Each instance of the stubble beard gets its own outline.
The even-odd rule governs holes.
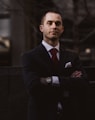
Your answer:
[[[58,41],[59,38],[57,37],[50,37],[46,36],[46,39],[52,41],[53,42]]]

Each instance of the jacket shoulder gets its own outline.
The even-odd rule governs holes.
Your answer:
[[[20,55],[23,57],[24,56],[32,56],[39,52],[41,46],[39,46],[41,45],[37,46],[34,48],[30,50],[26,51]]]
[[[74,51],[67,49],[62,49],[62,52],[69,56],[79,56],[79,54],[75,51]]]

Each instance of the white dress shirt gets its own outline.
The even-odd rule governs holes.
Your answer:
[[[51,54],[50,51],[52,48],[56,48],[58,50],[57,54],[58,60],[59,58],[59,48],[60,44],[58,42],[58,45],[54,47],[50,45],[46,42],[43,40],[42,39],[42,44],[43,44],[51,58]],[[52,84],[59,84],[59,80],[58,76],[51,76],[52,78]]]

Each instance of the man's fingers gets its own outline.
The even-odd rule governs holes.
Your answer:
[[[74,77],[72,78],[77,77],[81,77],[82,73],[81,71],[76,71],[72,73],[71,77]]]

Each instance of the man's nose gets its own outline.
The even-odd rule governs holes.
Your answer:
[[[54,22],[52,25],[53,28],[56,28],[56,24]]]

